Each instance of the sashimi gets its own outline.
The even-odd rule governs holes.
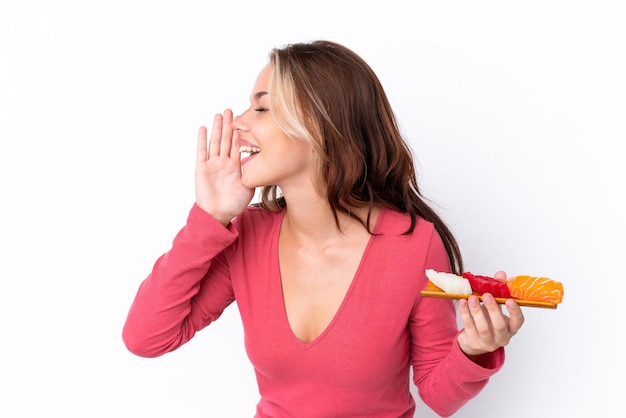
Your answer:
[[[485,293],[490,293],[493,297],[511,298],[512,296],[505,281],[498,280],[492,277],[480,275],[475,275],[470,272],[463,272],[462,277],[467,278],[473,291],[481,295]]]
[[[427,269],[425,272],[428,279],[435,285],[447,293],[458,294],[472,294],[472,290],[469,281],[467,279],[452,273],[438,272],[432,269]]]
[[[564,291],[562,283],[548,278],[535,276],[521,275],[507,279],[507,284],[511,294],[514,298],[532,301],[548,302],[558,304],[562,302],[563,295]]]

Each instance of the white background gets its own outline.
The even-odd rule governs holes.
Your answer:
[[[503,268],[510,274],[542,274],[564,282],[565,298],[557,310],[525,308],[526,323],[507,349],[507,363],[484,390],[455,416],[461,417],[510,418],[569,416],[615,417],[622,409],[624,365],[622,338],[624,302],[624,147],[626,143],[625,10],[622,1],[339,1],[292,2],[284,1],[1,1],[0,6],[0,317],[2,333],[0,365],[0,415],[4,417],[58,416],[69,417],[251,417],[258,398],[254,376],[245,354],[236,306],[180,350],[157,359],[139,359],[125,350],[119,334],[138,285],[181,227],[193,202],[193,166],[197,128],[228,106],[239,112],[246,106],[254,80],[272,46],[321,38],[339,41],[363,56],[380,76],[415,155],[422,188],[454,230],[464,251],[467,270],[486,275]],[[418,399],[417,417],[435,417]]]

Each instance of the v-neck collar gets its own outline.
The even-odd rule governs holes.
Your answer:
[[[306,349],[313,347],[323,340],[341,318],[341,313],[349,303],[351,295],[355,290],[358,283],[361,272],[366,266],[368,255],[374,243],[376,236],[382,228],[382,224],[386,209],[381,206],[376,222],[372,231],[373,233],[369,238],[361,256],[359,263],[349,286],[337,310],[328,324],[325,328],[319,335],[309,342],[305,342],[299,339],[292,330],[287,313],[282,287],[282,282],[280,266],[280,260],[278,246],[280,231],[284,217],[285,210],[277,220],[278,233],[275,234],[275,241],[273,245],[277,255],[276,260],[277,265],[276,270],[278,273],[275,281],[278,286],[277,290],[281,308],[281,322],[286,326],[286,332],[290,335],[290,339],[303,348]]]

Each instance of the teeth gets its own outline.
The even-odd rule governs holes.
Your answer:
[[[245,146],[241,146],[239,149],[240,153],[241,152],[253,153],[260,152],[261,149],[258,147]]]
[[[247,157],[255,153],[257,153],[261,151],[262,150],[258,147],[246,146],[241,146],[239,149],[240,154],[242,159]]]

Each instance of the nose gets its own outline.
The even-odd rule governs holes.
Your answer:
[[[244,114],[245,115],[247,111],[239,115],[235,116],[233,120],[232,126],[237,130],[247,130],[247,125],[245,122]]]

